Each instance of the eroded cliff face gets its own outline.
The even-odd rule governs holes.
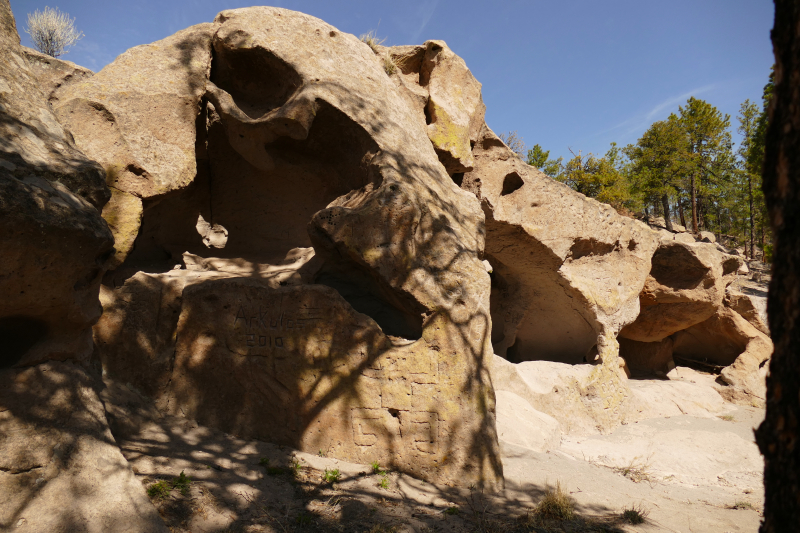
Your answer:
[[[494,426],[494,395],[487,370],[491,354],[490,279],[482,262],[484,217],[477,199],[454,184],[439,161],[427,133],[368,45],[310,16],[281,9],[253,8],[221,12],[214,23],[195,26],[157,43],[132,49],[86,82],[69,86],[56,104],[56,112],[69,127],[81,149],[108,167],[115,196],[104,213],[119,240],[130,244],[116,255],[119,266],[107,276],[102,299],[106,312],[94,331],[98,352],[108,375],[130,382],[156,399],[160,408],[229,431],[361,462],[376,461],[433,481],[499,487],[503,481]]]
[[[0,368],[34,364],[49,359],[87,359],[92,351],[91,327],[98,319],[102,310],[97,298],[101,278],[113,245],[112,235],[98,212],[110,197],[102,168],[77,149],[70,136],[54,116],[42,91],[35,71],[26,60],[8,3],[0,3],[0,225]]]

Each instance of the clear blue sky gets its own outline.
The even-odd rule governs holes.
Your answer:
[[[483,87],[487,124],[497,132],[517,130],[529,147],[538,142],[554,156],[569,156],[568,148],[603,154],[612,140],[623,146],[636,140],[652,122],[666,117],[691,95],[706,100],[731,116],[735,141],[739,105],[748,98],[759,103],[773,60],[769,32],[773,25],[774,7],[770,0],[527,0],[501,2],[440,0],[282,0],[271,4],[308,13],[356,36],[375,28],[388,45],[421,43],[428,39],[442,39],[463,58]],[[158,40],[192,24],[211,21],[220,10],[251,5],[233,0],[10,0],[24,44],[31,45],[25,32],[26,14],[47,5],[70,13],[85,36],[64,58],[97,71],[129,47]]]

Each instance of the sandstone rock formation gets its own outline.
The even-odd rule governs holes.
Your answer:
[[[37,80],[35,71],[29,67],[19,43],[14,20],[7,2],[0,3],[0,229],[0,367],[35,364],[48,359],[87,359],[92,350],[91,327],[101,314],[97,291],[106,261],[113,250],[111,234],[98,212],[109,197],[102,168],[79,151],[53,115]]]
[[[80,531],[91,533],[103,533],[111,531],[167,533],[167,529],[114,441],[107,423],[103,405],[94,389],[96,382],[81,368],[70,363],[48,362],[32,368],[0,370],[0,497],[0,530],[29,532]]]
[[[772,354],[773,346],[769,337],[754,327],[733,309],[724,307],[708,320],[677,333],[674,337],[674,354],[689,359],[707,361],[727,367],[721,370],[720,379],[727,387],[720,389],[721,394],[731,401],[759,406],[763,406],[766,399],[766,364]]]
[[[485,109],[481,95],[481,84],[474,78],[463,60],[449,49],[445,42],[431,40],[420,46],[397,46],[386,50],[400,71],[396,78],[408,100],[417,111],[417,117],[425,122],[428,135],[442,163],[450,175],[471,171],[475,163],[471,148],[477,142],[484,119]]]
[[[127,381],[156,399],[159,407],[229,431],[316,451],[323,449],[340,458],[383,464],[445,483],[498,486],[502,478],[494,426],[494,397],[488,373],[491,355],[489,299],[490,280],[480,257],[483,247],[483,216],[477,199],[456,187],[439,161],[426,129],[368,45],[312,17],[282,9],[253,8],[221,12],[214,23],[196,26],[157,43],[133,49],[59,100],[57,111],[87,153],[108,165],[121,160],[112,186],[143,201],[118,208],[117,225],[130,236],[142,216],[133,247],[107,281],[102,297],[106,313],[94,330],[98,352],[108,375]],[[464,62],[445,54],[433,71],[449,72]],[[152,141],[146,146],[135,142],[168,133],[172,147]],[[91,126],[101,107],[110,132]],[[168,168],[157,165],[176,149],[180,154]]]
[[[56,105],[61,95],[70,85],[85,81],[95,74],[90,70],[66,60],[55,58],[23,46],[21,47],[22,53],[30,69],[38,82],[39,87],[51,105]]]
[[[704,243],[686,243],[674,241],[662,241],[652,258],[652,269],[640,297],[641,311],[635,321],[622,329],[620,335],[625,338],[642,342],[657,342],[674,333],[710,318],[721,307],[726,287],[732,280],[742,260],[732,256],[723,257],[713,245]]]

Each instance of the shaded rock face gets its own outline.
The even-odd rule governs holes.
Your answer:
[[[105,314],[95,328],[95,340],[105,371],[151,395],[163,411],[181,414],[229,431],[363,462],[375,461],[439,482],[497,487],[502,479],[494,422],[494,395],[488,373],[491,320],[489,310],[490,279],[482,263],[484,219],[477,200],[454,184],[439,162],[427,131],[368,45],[312,17],[281,9],[252,8],[221,12],[214,24],[198,25],[157,43],[132,49],[87,82],[71,86],[57,109],[86,151],[105,163],[126,160],[124,168],[140,167],[139,178],[121,172],[111,186],[142,201],[120,200],[112,224],[137,237],[102,291]],[[134,142],[172,129],[171,144],[182,156],[159,170],[157,157]],[[100,129],[89,127],[100,104],[111,113],[120,142],[111,146]],[[153,111],[151,99],[178,108],[162,115]]]
[[[0,368],[34,364],[49,359],[87,359],[92,350],[91,328],[102,312],[97,297],[101,278],[113,244],[111,233],[98,212],[109,197],[102,168],[79,151],[54,116],[40,87],[35,72],[25,59],[8,2],[0,2],[0,229]]]
[[[94,388],[95,382],[79,367],[69,363],[49,362],[38,366],[22,369],[8,369],[0,371],[0,500],[0,529],[39,532],[67,531],[101,533],[110,531],[166,533],[167,529],[116,444],[109,428],[103,406]]]

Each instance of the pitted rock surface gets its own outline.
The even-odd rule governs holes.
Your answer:
[[[502,479],[494,422],[494,395],[488,373],[491,355],[490,280],[480,256],[483,249],[483,216],[477,198],[456,186],[440,163],[426,130],[368,45],[308,15],[270,7],[220,12],[213,25],[199,25],[164,41],[129,51],[84,84],[70,87],[72,97],[58,108],[63,115],[73,105],[78,118],[87,109],[81,101],[103,101],[119,124],[155,124],[156,116],[145,98],[120,99],[101,92],[105,84],[120,92],[130,78],[141,87],[158,87],[160,82],[149,78],[164,74],[191,79],[199,91],[184,94],[185,118],[174,123],[198,128],[191,146],[194,161],[183,166],[190,182],[167,179],[174,187],[157,199],[121,184],[113,186],[142,198],[142,218],[135,244],[117,269],[107,277],[102,299],[107,312],[94,331],[106,372],[133,383],[156,399],[160,408],[242,434],[266,437],[314,452],[322,448],[343,459],[380,462],[440,483],[498,486]],[[194,57],[215,57],[206,78],[188,62],[189,74],[171,73],[175,53],[189,40]],[[101,134],[77,123],[86,147],[105,142]],[[137,206],[123,209],[118,226],[135,227]],[[277,336],[270,328],[273,320],[285,328],[304,326]],[[189,108],[199,102],[199,120],[189,117]],[[137,159],[141,147],[131,147],[130,158]],[[266,408],[278,418],[262,416]]]

